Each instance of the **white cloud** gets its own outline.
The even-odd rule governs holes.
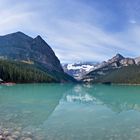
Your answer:
[[[56,55],[60,58],[61,62],[80,61],[102,61],[109,58],[117,53],[121,53],[125,55],[135,56],[139,55],[140,49],[140,38],[139,40],[140,32],[140,26],[136,24],[136,20],[132,20],[128,21],[133,24],[127,25],[127,29],[116,32],[111,32],[102,27],[101,28],[101,24],[106,24],[111,17],[112,19],[112,14],[108,14],[108,19],[107,17],[102,11],[98,11],[96,8],[93,10],[88,6],[80,4],[77,2],[72,1],[72,5],[74,5],[74,8],[78,7],[78,10],[70,8],[70,11],[63,15],[64,11],[59,9],[61,7],[60,3],[57,8],[58,1],[52,0],[56,2],[55,5],[49,1],[43,1],[40,3],[19,2],[14,6],[12,8],[6,5],[8,4],[2,0],[4,2],[0,4],[0,11],[1,15],[0,20],[0,34],[5,34],[11,32],[19,30],[23,31],[28,34],[34,36],[39,34],[49,43],[56,53]],[[87,9],[84,14],[83,9]],[[90,21],[90,18],[92,18],[95,20]],[[66,17],[67,14],[72,17]],[[103,21],[104,17],[104,23],[98,21]]]
[[[136,24],[137,23],[136,20],[130,20],[129,22],[132,24]]]
[[[1,35],[4,34],[12,32],[16,32],[17,30],[21,30],[27,28],[23,26],[27,26],[27,25],[30,21],[32,17],[35,13],[32,13],[34,12],[28,10],[27,8],[27,4],[25,4],[23,3],[12,6],[9,7],[8,2],[9,1],[2,1],[0,4],[1,9],[0,10],[1,15],[0,18],[0,33]]]

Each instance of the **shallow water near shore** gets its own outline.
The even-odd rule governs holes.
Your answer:
[[[10,86],[0,86],[0,130],[4,131],[7,130],[11,133],[20,132],[18,139],[23,139],[27,137],[33,140],[94,140],[92,139],[99,140],[140,140],[140,86],[110,85],[90,85],[68,84],[25,84],[21,85],[18,85]]]

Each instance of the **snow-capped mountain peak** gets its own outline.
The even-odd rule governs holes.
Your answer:
[[[79,62],[77,63],[64,64],[63,67],[64,71],[70,75],[77,79],[81,79],[83,75],[84,75],[93,70],[94,68],[95,70],[95,63],[85,62],[80,62],[82,63]]]

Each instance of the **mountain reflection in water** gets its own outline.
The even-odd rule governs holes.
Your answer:
[[[110,85],[112,86],[104,85],[91,85],[69,84],[24,84],[22,85],[17,85],[9,87],[1,86],[0,91],[0,125],[8,128],[17,126],[21,126],[25,130],[35,131],[35,135],[40,134],[44,135],[45,139],[49,140],[53,139],[55,140],[59,139],[63,140],[67,139],[68,140],[82,140],[86,139],[90,140],[94,139],[99,140],[117,139],[126,140],[133,139],[138,140],[140,135],[140,86],[130,86]]]

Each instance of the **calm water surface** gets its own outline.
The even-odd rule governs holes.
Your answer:
[[[17,85],[9,87],[4,86],[0,86],[0,127],[12,128],[13,127],[22,127],[22,131],[30,131],[39,138],[43,140],[109,140],[140,140],[140,86],[122,86],[114,85],[110,86],[104,85],[88,85],[58,84],[29,84],[25,85]]]

